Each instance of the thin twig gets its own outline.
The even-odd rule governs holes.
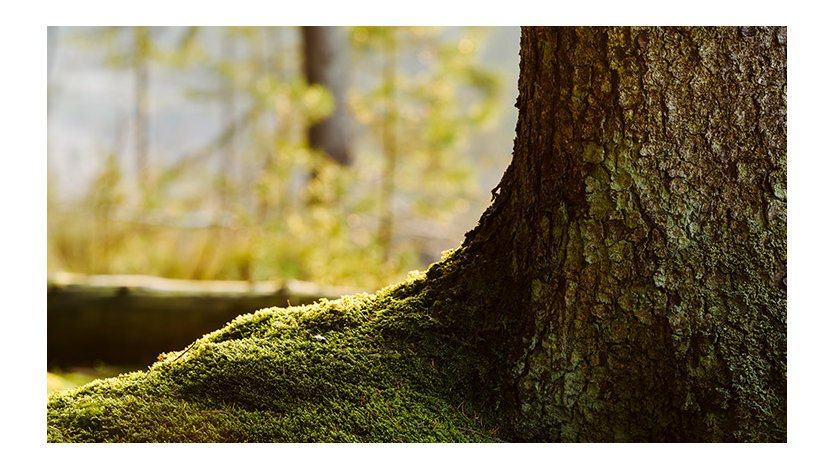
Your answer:
[[[180,358],[193,347],[196,343],[196,342],[190,345],[171,362],[173,362],[177,361]]]

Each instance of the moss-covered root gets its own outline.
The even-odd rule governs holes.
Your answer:
[[[467,382],[480,359],[465,343],[445,334],[443,323],[425,309],[427,302],[420,294],[423,280],[417,275],[405,283],[371,295],[362,294],[302,307],[266,309],[239,317],[221,329],[203,337],[184,350],[164,355],[147,370],[98,381],[77,389],[51,394],[48,403],[48,440],[54,442],[367,442],[496,441],[500,433],[495,418],[478,406]]]

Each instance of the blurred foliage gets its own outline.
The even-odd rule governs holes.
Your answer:
[[[80,31],[71,39],[102,54],[102,67],[129,68],[135,66],[137,53],[156,71],[172,71],[184,76],[197,70],[214,75],[214,82],[182,85],[181,92],[190,99],[215,105],[223,111],[224,125],[216,135],[206,135],[206,145],[185,155],[155,160],[151,179],[140,185],[115,151],[103,152],[97,174],[82,199],[68,202],[59,197],[54,174],[48,176],[48,268],[50,272],[137,273],[191,279],[269,279],[296,278],[320,283],[374,289],[403,278],[408,271],[425,266],[433,246],[426,241],[437,235],[436,227],[468,212],[478,190],[478,161],[466,153],[471,140],[495,125],[501,82],[497,73],[479,64],[478,48],[488,31],[482,28],[464,29],[461,34],[449,34],[441,28],[350,28],[352,76],[348,105],[355,120],[356,163],[342,168],[307,146],[305,128],[333,111],[333,99],[325,88],[306,84],[299,55],[288,28],[93,28]],[[383,248],[379,230],[385,207],[393,207],[393,239]],[[383,141],[386,132],[396,135],[396,167],[385,163]],[[386,44],[397,44],[394,74],[384,75]],[[384,178],[392,180],[394,191],[382,190]]]

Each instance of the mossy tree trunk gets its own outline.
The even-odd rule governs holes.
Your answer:
[[[148,370],[52,396],[47,409],[50,441],[177,441],[181,440],[410,441],[465,440],[574,441],[786,441],[786,32],[784,28],[523,28],[517,130],[513,161],[495,191],[493,203],[459,248],[421,274],[372,296],[358,295],[309,307],[265,310],[240,317],[178,353],[166,354]]]
[[[463,304],[478,306],[460,325],[472,328],[494,345],[495,363],[502,362],[503,409],[519,439],[574,441],[650,440],[655,441],[786,440],[786,28],[524,28],[522,35],[517,132],[513,160],[496,190],[493,205],[466,239],[456,269],[433,275],[444,278]]]

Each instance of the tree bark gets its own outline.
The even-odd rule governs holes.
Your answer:
[[[786,28],[523,28],[517,126],[513,160],[495,191],[493,203],[460,247],[424,273],[372,296],[358,295],[304,309],[273,309],[242,317],[195,342],[195,348],[162,358],[150,370],[53,397],[49,404],[48,439],[57,441],[194,440],[392,441],[399,440],[631,441],[786,441],[786,357]],[[228,415],[222,422],[200,417],[216,411]],[[326,408],[326,420],[310,412]],[[180,413],[175,421],[165,421],[166,413]]]
[[[475,318],[461,318],[461,324],[482,332],[490,329],[496,360],[503,362],[503,407],[519,439],[569,441],[745,441],[786,440],[786,28],[524,28],[522,35],[517,132],[513,160],[496,190],[493,205],[466,238],[458,268],[446,275],[469,305],[479,305]]]
[[[327,117],[313,124],[308,131],[309,142],[311,147],[322,151],[331,159],[342,165],[350,165],[354,161],[350,146],[349,120],[346,101],[346,91],[347,71],[344,58],[346,53],[347,39],[341,32],[341,27],[303,27],[304,65],[305,76],[309,84],[319,84],[327,88],[333,96],[334,106],[333,112]]]

